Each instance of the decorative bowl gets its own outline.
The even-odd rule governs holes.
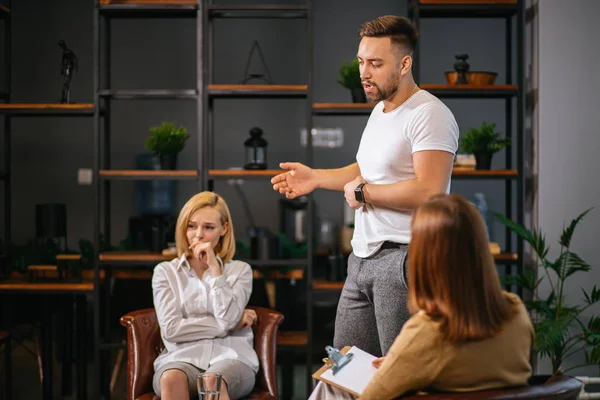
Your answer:
[[[496,79],[498,74],[494,72],[482,71],[470,71],[466,73],[467,81],[470,85],[493,85]],[[448,84],[454,85],[457,79],[458,75],[457,71],[446,71],[445,73]]]

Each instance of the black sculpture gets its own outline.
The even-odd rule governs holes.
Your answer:
[[[63,77],[63,82],[61,98],[61,103],[70,103],[70,83],[74,72],[78,70],[78,58],[76,54],[69,48],[64,40],[59,40],[58,45],[62,49],[61,74]]]
[[[269,70],[265,60],[259,43],[255,40],[251,48],[246,64],[244,72],[244,78],[241,82],[241,84],[247,84],[251,80],[263,80],[268,84],[272,84],[273,82],[271,78]],[[261,63],[266,73],[249,73],[250,64],[255,50],[257,51],[261,61]]]
[[[468,83],[466,74],[469,70],[470,66],[466,60],[468,59],[468,54],[456,54],[455,57],[458,60],[454,64],[454,68],[458,74],[457,79],[455,83],[458,84],[466,84]]]

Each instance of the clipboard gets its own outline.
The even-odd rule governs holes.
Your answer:
[[[355,356],[345,367],[338,372],[338,376],[334,377],[331,371],[331,365],[325,364],[312,375],[313,378],[319,380],[339,389],[356,397],[358,397],[362,394],[356,390],[358,386],[363,386],[360,392],[364,389],[376,371],[376,369],[370,364],[376,357],[369,354],[356,347],[347,346],[339,350],[341,354],[346,355],[351,349]],[[354,387],[348,387],[341,382],[350,380],[354,383]],[[356,374],[360,371],[359,375]]]

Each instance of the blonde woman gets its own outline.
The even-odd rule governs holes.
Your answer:
[[[259,366],[258,358],[253,348],[253,333],[251,327],[257,319],[253,310],[245,310],[252,290],[252,270],[247,263],[233,259],[235,248],[235,237],[229,209],[224,199],[213,192],[202,192],[192,197],[183,207],[178,217],[175,236],[178,257],[171,261],[158,264],[154,270],[152,281],[154,304],[165,348],[154,362],[153,386],[155,393],[163,399],[188,399],[197,397],[196,378],[204,372],[217,372],[223,376],[220,398],[226,400],[244,397],[252,391]]]

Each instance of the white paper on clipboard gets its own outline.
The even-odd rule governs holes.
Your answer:
[[[328,369],[320,376],[325,380],[329,381],[347,389],[359,395],[363,392],[377,370],[376,368],[372,366],[372,362],[376,357],[354,346],[346,353],[353,353],[354,355],[351,361],[347,364],[339,371],[334,376],[331,368]]]

